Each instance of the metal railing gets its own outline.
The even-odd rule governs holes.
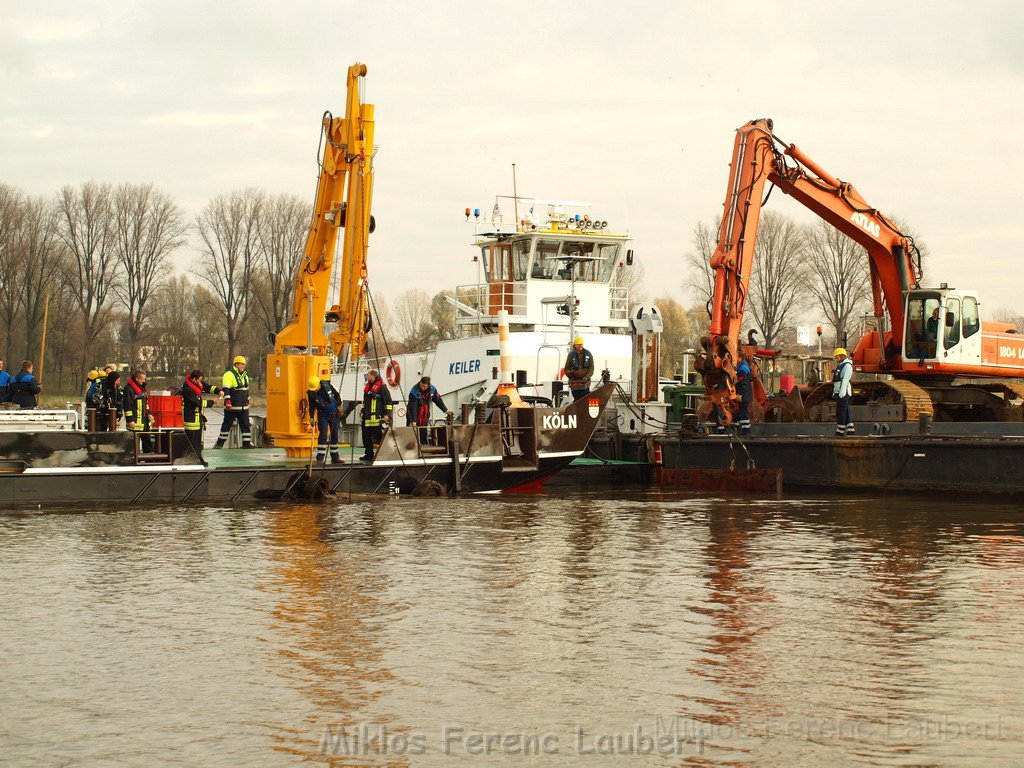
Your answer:
[[[479,309],[484,319],[495,316],[501,310],[505,310],[513,317],[525,317],[527,313],[525,284],[514,282],[493,282],[485,284],[474,284],[457,286],[455,299],[460,303],[456,307],[456,323],[461,324],[471,324],[481,320],[477,313]]]

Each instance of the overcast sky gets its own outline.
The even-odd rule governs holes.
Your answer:
[[[1024,230],[1015,185],[1022,176],[1020,133],[1024,120],[1024,6],[1018,2],[650,2],[472,3],[46,2],[0,1],[0,181],[39,195],[88,180],[155,183],[195,215],[212,196],[251,186],[313,198],[322,110],[343,114],[346,67],[356,61],[367,63],[366,98],[376,105],[375,233],[370,243],[370,282],[388,296],[414,286],[434,291],[476,280],[464,207],[490,209],[496,194],[511,194],[511,164],[516,162],[520,195],[594,201],[593,211],[617,232],[627,225],[652,295],[683,297],[683,258],[695,222],[712,219],[722,208],[734,128],[755,117],[773,117],[777,134],[804,149],[830,173],[855,184],[870,204],[909,223],[931,249],[927,281],[980,290],[987,309],[1008,306],[1024,311],[1019,268]],[[776,192],[768,207],[810,221],[800,205]],[[196,254],[178,256],[185,267]]]

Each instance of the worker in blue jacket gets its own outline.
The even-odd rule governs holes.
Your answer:
[[[11,379],[10,385],[12,402],[18,405],[20,409],[34,409],[37,405],[36,397],[41,392],[41,386],[33,374],[33,362],[24,360],[21,371]]]
[[[430,422],[430,411],[432,403],[436,405],[449,416],[453,413],[448,410],[437,390],[431,383],[430,377],[424,376],[410,391],[406,416],[407,420],[407,426],[416,424],[420,444],[427,444],[430,430],[426,429]]]
[[[11,374],[4,369],[4,361],[0,358],[0,402],[9,402],[11,398],[11,390],[10,385],[12,378]]]
[[[739,353],[739,363],[736,368],[736,391],[740,398],[738,417],[738,425],[741,435],[746,436],[750,435],[750,406],[753,400],[752,370],[744,354]]]
[[[307,394],[309,406],[310,420],[316,419],[318,434],[318,443],[316,451],[316,461],[324,464],[329,447],[332,465],[342,463],[339,451],[339,431],[340,413],[342,401],[339,393],[328,380],[322,380],[317,376],[311,376],[308,380]]]

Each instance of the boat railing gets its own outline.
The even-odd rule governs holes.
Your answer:
[[[456,322],[463,325],[476,323],[483,319],[494,317],[501,310],[507,311],[512,318],[525,318],[527,314],[525,282],[502,281],[483,284],[473,284],[457,286],[455,300]]]
[[[628,288],[617,286],[611,286],[609,294],[609,318],[615,320],[627,320],[629,309],[629,295]]]
[[[0,432],[23,431],[75,431],[79,425],[79,415],[77,411],[71,409],[51,410],[0,410]]]

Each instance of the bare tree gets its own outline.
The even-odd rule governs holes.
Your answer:
[[[423,289],[409,289],[399,294],[393,303],[395,320],[395,330],[398,337],[398,341],[404,351],[418,351],[420,347],[434,336],[435,332],[431,322],[431,298]]]
[[[691,335],[690,321],[682,304],[674,299],[666,296],[657,298],[654,302],[660,312],[663,323],[663,329],[661,341],[659,366],[661,375],[666,376],[672,376],[681,365],[684,351],[689,348],[688,342]]]
[[[808,291],[827,320],[835,328],[835,344],[842,344],[852,321],[863,309],[869,299],[868,255],[864,249],[826,222],[822,221],[806,229],[806,238],[808,265]]]
[[[115,245],[117,256],[124,273],[124,281],[118,285],[118,292],[127,312],[124,328],[128,342],[130,363],[135,366],[138,347],[151,308],[151,300],[171,267],[170,255],[185,242],[187,230],[182,209],[167,196],[152,185],[138,185],[124,184],[117,188],[113,196],[116,238]]]
[[[802,302],[805,297],[807,283],[804,277],[807,270],[803,228],[791,219],[775,212],[766,212],[761,218],[751,273],[748,308],[761,333],[765,345],[770,348],[776,343],[783,328],[794,320],[795,315],[804,309]]]
[[[629,306],[647,302],[647,297],[645,287],[645,270],[643,264],[635,260],[631,266],[621,263],[615,267],[611,283],[613,287],[626,289]]]
[[[23,225],[25,202],[23,192],[11,186],[0,184],[0,321],[3,325],[3,349],[8,350],[11,346],[15,322],[20,315],[23,299],[20,282],[18,278],[23,260],[23,250],[20,236]]]
[[[458,334],[455,319],[455,308],[446,298],[454,296],[454,292],[449,290],[443,290],[434,295],[430,304],[430,312],[431,322],[440,340],[453,339]]]
[[[310,227],[311,207],[298,196],[281,194],[267,199],[258,229],[260,252],[260,281],[263,289],[259,294],[260,306],[269,332],[278,332],[285,326],[292,310],[295,273],[302,254]]]
[[[198,272],[199,277],[208,284],[214,296],[225,327],[229,360],[236,355],[243,325],[249,320],[254,304],[253,278],[258,264],[259,222],[265,203],[265,195],[262,191],[250,188],[214,198],[197,217],[195,228],[202,242],[203,263]]]
[[[55,306],[66,306],[74,304],[79,283],[58,280],[58,274],[66,275],[74,271],[74,257],[62,248],[56,224],[60,215],[51,200],[43,198],[28,198],[24,207],[24,224],[20,238],[21,254],[18,285],[21,293],[24,322],[26,358],[31,358],[37,349],[42,330],[47,296]],[[74,338],[81,334],[80,341],[84,346],[98,338],[107,322],[95,322],[91,327],[78,325],[69,327],[69,332]],[[88,360],[88,352],[81,360],[82,364]]]
[[[711,300],[714,287],[714,275],[709,263],[716,248],[721,219],[717,216],[712,226],[700,221],[695,225],[691,239],[692,250],[684,253],[684,261],[688,268],[683,287],[698,301],[706,305]]]
[[[92,345],[107,323],[111,309],[109,301],[118,283],[118,261],[114,247],[114,222],[111,185],[89,181],[78,190],[66,185],[58,195],[59,236],[71,258],[63,261],[65,278],[80,309],[83,335],[82,366],[89,358]]]

